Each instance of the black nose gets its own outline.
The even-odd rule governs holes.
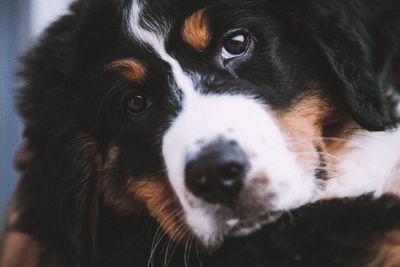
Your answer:
[[[202,149],[202,150],[196,158],[189,161],[186,166],[185,173],[185,182],[187,187],[194,195],[211,203],[231,203],[237,196],[243,188],[243,181],[249,166],[248,158],[236,142],[230,141],[219,140]]]

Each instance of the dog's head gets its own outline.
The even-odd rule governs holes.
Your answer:
[[[363,25],[363,17],[357,17],[362,10],[350,10],[348,16],[355,16],[359,23],[349,24],[336,19],[344,10],[337,6],[330,13],[326,7],[299,1],[162,1],[97,1],[84,1],[74,8],[79,21],[68,28],[73,28],[72,41],[66,49],[75,55],[70,77],[68,96],[74,95],[69,105],[75,121],[87,128],[83,148],[96,146],[102,160],[98,159],[101,192],[107,204],[122,213],[132,213],[146,210],[158,220],[168,234],[178,240],[192,233],[207,247],[216,247],[228,236],[243,235],[274,219],[281,213],[311,201],[319,190],[323,190],[324,181],[334,175],[334,150],[338,148],[336,138],[345,134],[347,126],[356,124],[368,130],[383,130],[394,125],[383,93],[389,85],[389,56],[379,54],[383,58],[376,63],[372,49],[392,45],[383,42],[378,45]],[[63,31],[62,27],[53,27],[52,32]]]

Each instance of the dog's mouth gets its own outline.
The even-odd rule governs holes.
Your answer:
[[[284,212],[280,211],[270,211],[258,215],[245,218],[234,218],[226,220],[225,223],[229,230],[227,236],[230,237],[235,237],[248,235],[266,225],[274,222],[280,218]]]
[[[228,240],[246,236],[253,234],[267,225],[273,223],[279,219],[284,213],[283,211],[267,211],[265,212],[261,212],[250,214],[243,216],[236,215],[231,214],[230,216],[216,216],[220,218],[217,223],[213,225],[214,231],[207,233],[210,235],[197,235],[193,233],[198,239],[204,250],[209,253],[213,252],[219,248]]]

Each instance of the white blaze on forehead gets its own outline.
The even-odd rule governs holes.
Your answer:
[[[188,98],[194,94],[195,94],[195,87],[193,82],[189,76],[185,73],[177,60],[167,53],[165,46],[166,37],[169,31],[166,27],[161,25],[157,25],[158,29],[155,29],[153,25],[141,19],[141,14],[143,5],[140,1],[136,0],[133,4],[131,10],[130,17],[130,29],[133,36],[135,38],[139,41],[153,48],[154,52],[157,53],[160,58],[171,66],[175,81],[178,87],[178,89],[182,90],[186,98]],[[141,27],[141,23],[144,23],[149,28],[154,31],[150,31]]]

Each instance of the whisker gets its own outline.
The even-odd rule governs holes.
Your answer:
[[[320,136],[322,137],[314,136],[308,136],[310,137],[306,137],[298,138],[288,137],[289,142],[292,142],[303,141],[303,140],[307,142],[312,141],[341,141],[345,142],[349,141],[348,139],[337,137],[326,137]]]
[[[177,243],[173,240],[175,239],[174,237],[178,235],[185,234],[187,230],[185,229],[187,225],[181,224],[182,225],[178,226],[176,230],[171,234],[171,238],[168,244],[165,255],[164,262],[164,266],[169,266],[170,262],[171,262],[172,258],[177,246]],[[175,245],[170,257],[168,258],[169,247],[172,243],[173,244]]]
[[[147,266],[154,266],[154,259],[155,253],[163,238],[164,238],[167,236],[167,232],[165,231],[163,231],[163,224],[165,228],[165,226],[168,220],[169,223],[171,219],[174,219],[175,214],[176,214],[181,211],[177,210],[169,214],[162,222],[161,221],[157,230],[151,246],[151,251]]]
[[[337,137],[305,137],[297,139],[289,136],[287,139],[290,145],[294,145],[298,144],[298,145],[312,141],[333,141],[340,142],[344,144],[347,144],[354,147],[360,148],[364,147],[361,141],[357,141],[349,139]],[[366,140],[373,140],[387,146],[389,148],[394,150],[396,148],[393,148],[392,144],[387,143],[386,140],[382,139],[377,136],[364,131],[356,131],[351,133],[353,134],[351,135],[364,138]]]
[[[184,251],[184,261],[185,267],[189,267],[188,258],[187,256],[188,248],[190,240],[189,238],[186,242],[185,248]]]
[[[161,214],[162,211],[164,211],[164,209],[174,201],[176,200],[174,198],[170,198],[168,199],[167,199],[165,203],[155,212],[154,211],[154,215],[158,215]]]
[[[199,263],[201,267],[205,267],[204,263],[203,262],[201,259],[200,255],[199,254],[199,241],[198,243],[196,239],[195,243],[196,247],[196,255],[198,262]]]
[[[175,243],[171,237],[169,241],[168,241],[164,256],[164,266],[169,266],[168,262],[169,260],[168,256],[169,252],[169,250],[172,244]],[[171,258],[173,255],[174,254],[171,254]]]
[[[154,247],[156,242],[158,242],[155,240],[158,240],[159,232],[161,228],[161,225],[159,225],[154,236],[152,241],[150,255],[148,261],[147,267],[152,266],[153,266],[153,255],[155,247]]]
[[[340,157],[327,152],[317,152],[320,154],[331,159],[333,159],[337,161],[337,162],[341,162],[344,160],[340,158]],[[304,156],[311,155],[309,156],[314,156],[315,154],[315,152],[307,151],[301,151],[303,152],[298,152],[294,153],[297,155]]]
[[[171,252],[170,255],[170,256],[167,260],[166,265],[164,261],[164,267],[168,267],[170,266],[173,259],[173,255],[174,255],[178,246],[178,243],[176,242],[172,242],[172,247],[173,247]]]

